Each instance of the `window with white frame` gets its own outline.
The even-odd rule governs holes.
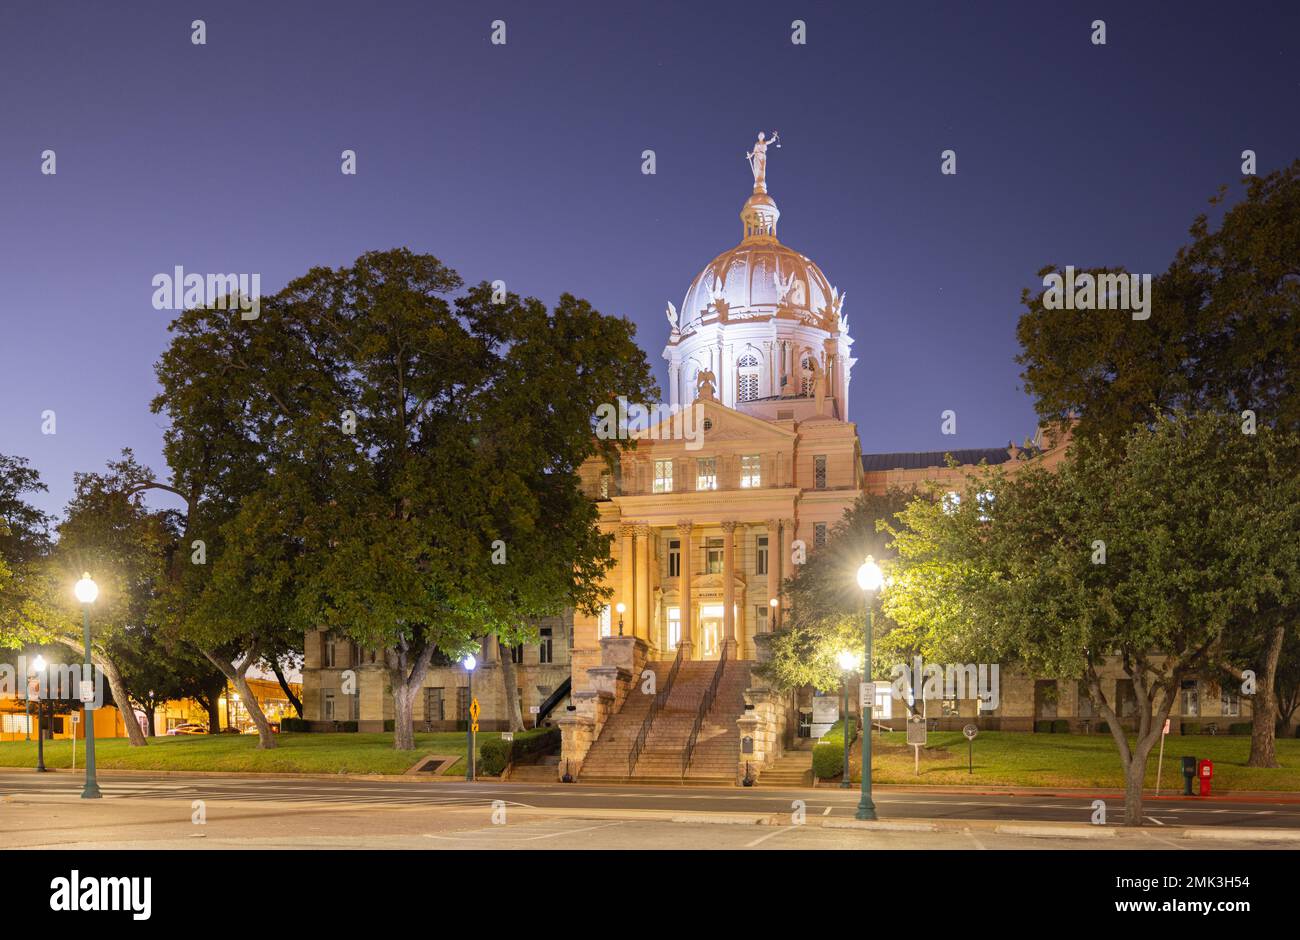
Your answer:
[[[756,629],[756,633],[763,634],[769,632],[769,605],[765,604],[759,604],[754,606]]]
[[[1197,680],[1192,679],[1181,682],[1181,699],[1182,709],[1181,714],[1186,717],[1192,717],[1199,716],[1199,684]]]
[[[1239,717],[1241,713],[1241,704],[1239,692],[1225,685],[1221,689],[1221,714],[1226,717]]]
[[[761,455],[743,455],[741,459],[741,470],[740,487],[745,488],[757,488],[761,486]]]
[[[673,539],[668,541],[668,577],[675,578],[680,576],[681,550],[681,543],[679,539]]]
[[[701,491],[718,489],[717,476],[717,461],[715,457],[697,458],[697,477],[696,490]]]
[[[722,538],[708,538],[706,542],[706,574],[717,574],[722,573],[723,567],[724,546]]]
[[[760,575],[764,575],[768,573],[769,556],[769,546],[768,536],[756,536],[755,574]]]
[[[612,635],[612,609],[610,605],[605,605],[602,609],[599,616],[599,635],[602,637],[607,637]]]
[[[746,354],[740,358],[737,364],[738,369],[737,378],[737,397],[740,402],[755,401],[759,396],[759,363],[757,357],[751,354]]]
[[[669,607],[667,610],[667,626],[668,632],[667,641],[669,650],[675,650],[680,643],[681,633],[680,607]]]
[[[654,470],[653,493],[668,493],[673,491],[673,461],[669,459],[656,459],[654,463]]]

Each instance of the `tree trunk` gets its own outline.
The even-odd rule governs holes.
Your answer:
[[[1125,827],[1139,827],[1143,825],[1143,791],[1147,761],[1145,754],[1139,759],[1136,755],[1131,759],[1125,774]]]
[[[106,657],[96,653],[94,662],[104,674],[110,686],[114,700],[122,714],[123,721],[131,747],[146,746],[148,742],[134,714],[123,680],[115,665]]]
[[[414,750],[413,703],[427,673],[435,648],[433,643],[426,643],[412,663],[409,659],[409,648],[404,641],[401,647],[385,651],[385,657],[387,662],[394,705],[394,750]]]
[[[509,726],[509,730],[513,732],[526,730],[524,726],[516,681],[516,672],[510,649],[503,644],[498,644],[498,651],[501,667],[501,674],[504,687],[504,699],[506,706],[506,716]]]
[[[258,731],[259,739],[258,749],[273,749],[278,745],[258,701],[253,696],[246,680],[246,672],[258,658],[256,646],[240,660],[232,662],[204,648],[203,653],[233,684]]]
[[[1246,766],[1272,768],[1280,767],[1277,760],[1275,743],[1277,714],[1275,685],[1278,665],[1285,636],[1285,624],[1280,624],[1274,628],[1265,654],[1264,675],[1257,677],[1256,693],[1252,706],[1252,729],[1250,754]]]
[[[156,713],[157,707],[156,703],[151,703],[143,708],[146,718],[148,728],[146,737],[156,737]]]
[[[218,697],[214,695],[201,703],[207,712],[208,728],[208,733],[213,734],[220,734],[220,711]]]
[[[269,660],[274,674],[282,690],[296,711],[297,715],[300,719],[304,717],[302,704],[300,699],[295,695],[285,677],[277,657],[271,657]]]

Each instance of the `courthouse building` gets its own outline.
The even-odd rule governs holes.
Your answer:
[[[613,467],[595,458],[581,468],[582,486],[599,507],[599,526],[613,537],[614,566],[608,575],[609,605],[597,616],[574,612],[548,625],[541,647],[519,648],[515,670],[527,717],[562,728],[561,774],[583,780],[734,782],[761,771],[808,733],[813,692],[783,693],[767,687],[755,670],[786,606],[780,590],[796,559],[821,548],[835,524],[862,493],[950,480],[955,491],[977,464],[1058,463],[1069,441],[1040,432],[1028,445],[918,453],[862,453],[848,403],[855,360],[841,293],[812,259],[778,240],[779,209],[766,187],[766,142],[761,135],[750,158],[754,188],[740,210],[740,242],[708,262],[689,284],[680,308],[667,305],[668,405],[688,412],[650,424]],[[975,718],[985,727],[1028,731],[1054,721],[1055,730],[1089,731],[1096,722],[1074,685],[1003,672],[998,708],[982,709],[976,697],[926,704],[932,727],[959,727]],[[308,635],[304,685],[308,718],[337,722],[345,699],[338,691],[341,666],[325,635]],[[461,667],[445,662],[432,671],[414,714],[417,729],[465,717],[467,677]],[[376,728],[392,711],[375,657],[348,648],[348,663],[375,670],[361,695],[347,698],[347,717]],[[1174,713],[1244,721],[1249,711],[1234,694],[1197,680]],[[487,728],[503,726],[504,699],[493,653],[474,680]],[[1125,678],[1110,668],[1102,685],[1123,710]],[[890,722],[900,724],[903,713],[896,703]]]

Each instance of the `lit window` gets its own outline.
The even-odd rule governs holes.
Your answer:
[[[701,491],[706,490],[714,490],[718,489],[717,482],[716,457],[697,458],[697,482],[696,489]]]
[[[816,523],[814,526],[814,546],[819,548],[825,545],[827,541],[827,523]]]
[[[601,611],[599,619],[599,635],[602,637],[607,637],[612,635],[612,610],[610,605],[605,605]]]
[[[763,634],[769,632],[769,606],[764,604],[754,606],[756,627],[756,633]]]
[[[821,490],[827,489],[827,459],[825,455],[818,455],[814,457],[815,475],[815,488]]]
[[[667,636],[668,648],[671,650],[675,650],[680,642],[681,632],[680,607],[669,607],[667,613],[668,638]]]
[[[654,475],[653,492],[658,493],[667,493],[673,490],[673,463],[671,459],[654,460]]]
[[[740,487],[745,488],[756,488],[761,486],[761,455],[747,455],[741,457],[741,472]]]

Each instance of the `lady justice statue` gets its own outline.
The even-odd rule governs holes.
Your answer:
[[[769,141],[763,132],[759,132],[753,151],[744,155],[750,165],[755,181],[754,191],[766,193],[765,177],[768,145],[774,144],[780,150],[779,137],[779,132],[774,131]]]

